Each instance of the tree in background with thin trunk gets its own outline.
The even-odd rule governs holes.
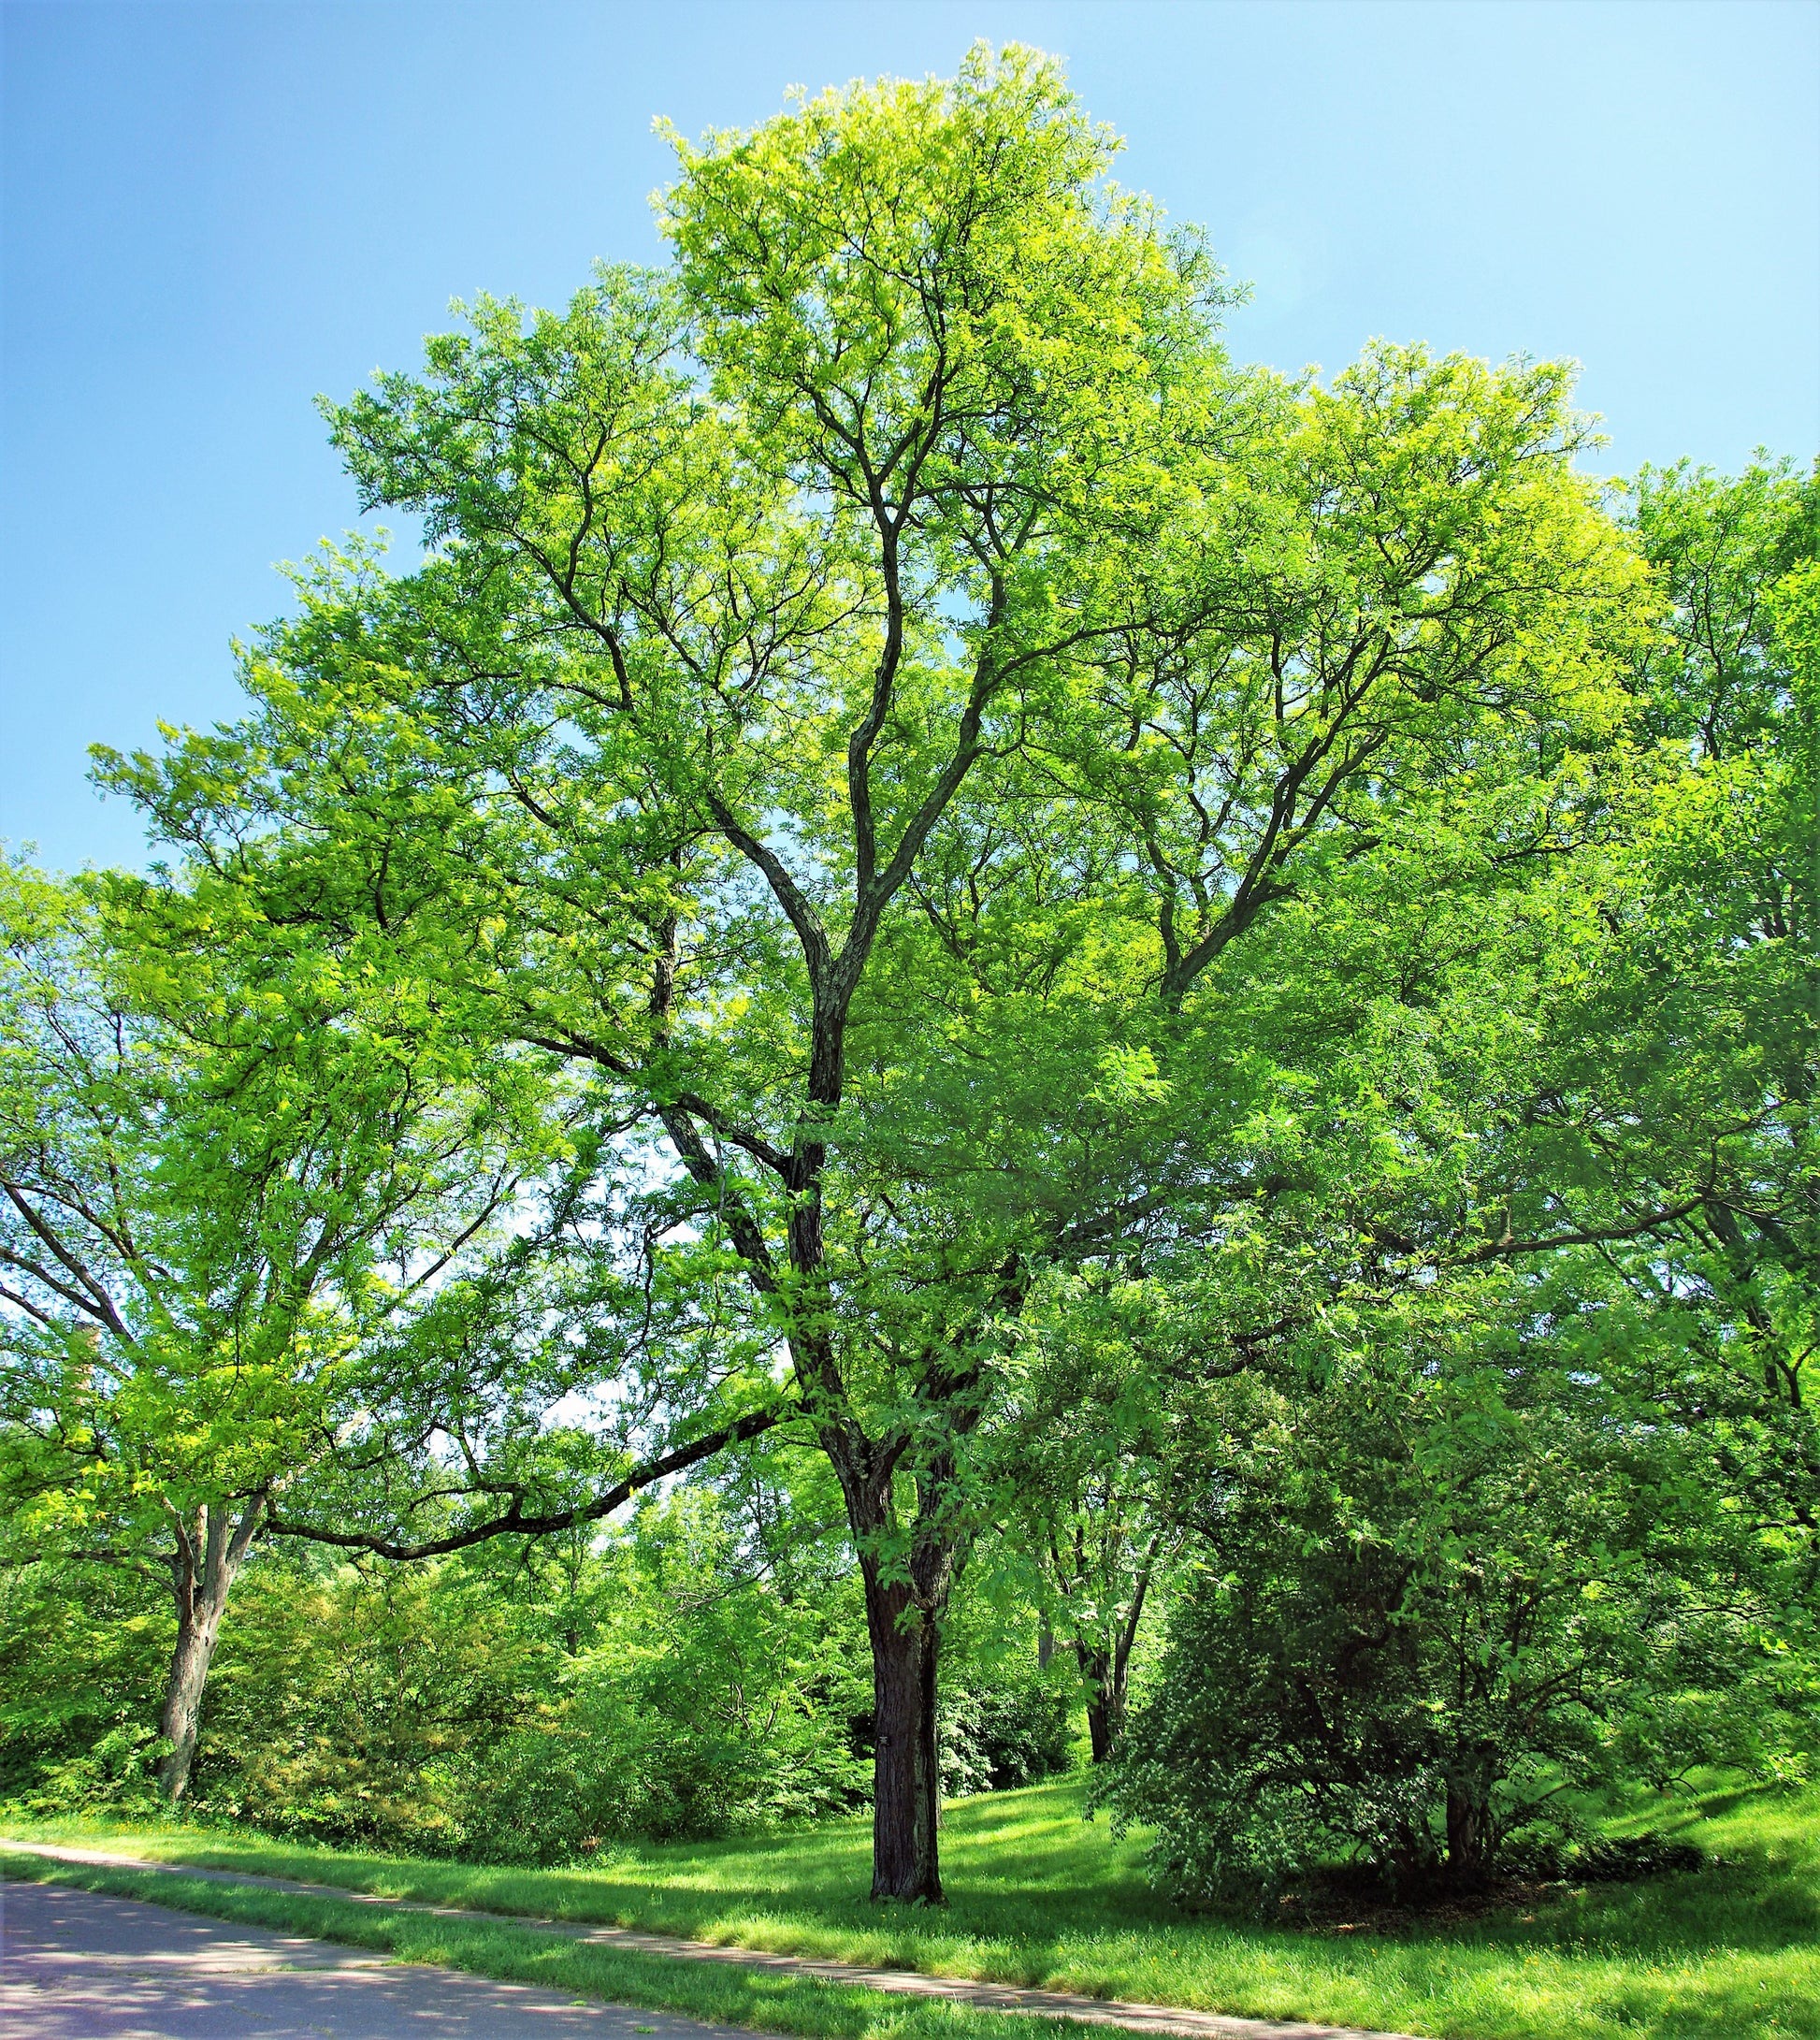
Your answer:
[[[1024,1315],[1023,1369],[990,1441],[1003,1483],[1001,1534],[1032,1572],[1045,1637],[1072,1654],[1081,1680],[1092,1763],[1102,1765],[1113,1755],[1126,1717],[1133,1654],[1146,1615],[1183,1538],[1170,1512],[1168,1381],[1177,1353],[1159,1351],[1162,1341],[1181,1338],[1157,1286],[1102,1271],[1052,1279]]]
[[[181,1799],[195,1760],[203,1692],[227,1599],[279,1494],[324,1454],[346,1412],[339,1389],[348,1358],[384,1325],[414,1309],[509,1195],[498,1100],[445,1083],[429,1043],[395,1012],[387,1028],[350,1024],[358,996],[314,945],[258,932],[256,965],[195,894],[152,897],[127,881],[66,884],[10,864],[0,883],[0,1481],[15,1550],[168,1573],[177,1633],[159,1723],[164,1792]]]

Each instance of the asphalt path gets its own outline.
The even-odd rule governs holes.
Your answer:
[[[556,1993],[418,1965],[318,1940],[247,1930],[144,1903],[55,1885],[0,1881],[0,2033],[8,2040],[752,2040],[752,2035],[666,2014],[576,2001]]]

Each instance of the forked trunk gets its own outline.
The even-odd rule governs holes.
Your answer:
[[[1122,1734],[1127,1709],[1130,1660],[1141,1620],[1156,1558],[1163,1539],[1161,1530],[1153,1540],[1136,1582],[1130,1607],[1123,1622],[1115,1629],[1109,1648],[1079,1639],[1076,1642],[1076,1659],[1087,1691],[1086,1707],[1092,1763],[1099,1766],[1109,1761]]]
[[[939,1622],[927,1609],[917,1606],[904,1587],[882,1585],[866,1579],[866,1600],[874,1677],[874,1801],[873,1898],[935,1904],[943,1901],[938,1855],[940,1785],[937,1703]]]
[[[1076,1642],[1076,1657],[1086,1693],[1086,1709],[1092,1762],[1097,1766],[1108,1761],[1120,1722],[1122,1697],[1112,1654]]]
[[[238,1522],[231,1525],[226,1504],[202,1504],[187,1519],[171,1511],[176,1544],[170,1562],[178,1618],[178,1635],[160,1722],[160,1732],[171,1746],[159,1770],[160,1784],[170,1801],[180,1801],[189,1785],[198,1740],[201,1703],[227,1597],[264,1515],[267,1498],[263,1491],[247,1503]]]

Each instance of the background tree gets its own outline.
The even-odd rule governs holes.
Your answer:
[[[1820,1326],[1813,1099],[1820,1056],[1820,982],[1814,958],[1820,777],[1813,727],[1816,488],[1783,465],[1726,481],[1685,468],[1642,476],[1632,498],[1636,538],[1659,579],[1662,627],[1638,641],[1630,672],[1639,741],[1624,772],[1612,774],[1588,849],[1531,890],[1520,916],[1486,923],[1475,961],[1428,1019],[1430,1094],[1448,1102],[1423,1137],[1431,1153],[1449,1139],[1460,1156],[1448,1194],[1379,1226],[1392,1251],[1439,1252],[1466,1187],[1503,1222],[1496,1251],[1559,1251],[1604,1326],[1599,1366],[1652,1396],[1666,1421],[1724,1440],[1723,1464],[1743,1508],[1802,1548],[1812,1537],[1819,1461],[1801,1377]]]
[[[1668,640],[1638,677],[1665,767],[1639,817],[1637,854],[1608,910],[1610,942],[1581,1006],[1562,1018],[1607,1049],[1602,1073],[1571,1064],[1572,1096],[1616,1194],[1637,1199],[1642,1182],[1664,1203],[1699,1194],[1670,1229],[1617,1263],[1630,1295],[1658,1327],[1638,1349],[1686,1355],[1657,1379],[1677,1415],[1719,1425],[1753,1512],[1811,1542],[1820,1497],[1820,1455],[1801,1374],[1820,1340],[1820,1156],[1814,1118],[1820,1059],[1820,483],[1782,465],[1757,464],[1732,481],[1683,467],[1640,477],[1633,498],[1636,531],[1671,602]]]
[[[1337,1846],[1402,1875],[1478,1879],[1564,1780],[1670,1775],[1701,1759],[1774,1765],[1799,1726],[1812,1608],[1812,1435],[1798,1381],[1814,1326],[1808,1104],[1813,1082],[1811,866],[1820,821],[1805,689],[1812,494],[1784,469],[1725,485],[1683,470],[1642,485],[1639,533],[1663,576],[1663,627],[1633,641],[1638,744],[1611,751],[1566,814],[1552,806],[1548,853],[1509,863],[1500,844],[1429,838],[1423,852],[1488,860],[1480,881],[1437,900],[1404,892],[1394,846],[1360,861],[1321,921],[1286,910],[1305,1017],[1299,1053],[1278,1058],[1278,1106],[1257,1124],[1276,1264],[1311,1253],[1314,1277],[1244,1382],[1206,1382],[1175,1408],[1200,1411],[1198,1470],[1184,1480],[1206,1565],[1173,1608],[1169,1655],[1114,1796],[1161,1828],[1168,1874],[1201,1891],[1311,1868]],[[1358,1242],[1313,1224],[1306,1186],[1321,1184]],[[1399,1359],[1390,1326],[1424,1318],[1433,1329]]]
[[[0,989],[0,1458],[12,1541],[46,1556],[167,1570],[178,1622],[161,1718],[164,1790],[180,1799],[194,1758],[201,1696],[228,1595],[279,1490],[324,1454],[347,1412],[339,1372],[365,1338],[416,1301],[505,1199],[500,1099],[460,1086],[404,1019],[379,1027],[328,958],[306,942],[282,952],[194,936],[210,910],[178,895],[136,904],[133,887],[65,887],[17,865],[0,875],[6,948]]]
[[[1007,1391],[1007,1408],[989,1441],[1004,1485],[1004,1523],[1008,1541],[1033,1568],[1045,1632],[1072,1657],[1084,1692],[1090,1750],[1095,1765],[1107,1761],[1123,1729],[1134,1649],[1147,1612],[1182,1538],[1169,1491],[1173,1455],[1167,1396],[1177,1361],[1179,1324],[1154,1285],[1091,1275],[1052,1278],[1025,1312],[1021,1356],[1027,1372]],[[1159,1352],[1159,1314],[1168,1325],[1169,1352]]]

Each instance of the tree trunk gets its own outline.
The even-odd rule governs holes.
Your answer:
[[[1107,1717],[1107,1710],[1102,1700],[1090,1695],[1086,1706],[1091,1761],[1095,1766],[1103,1765],[1109,1759],[1113,1739]]]
[[[201,1700],[219,1627],[219,1612],[186,1613],[180,1593],[179,1631],[160,1721],[160,1734],[172,1744],[160,1768],[159,1780],[166,1797],[176,1803],[187,1789],[197,1741]]]
[[[198,1740],[201,1701],[228,1594],[264,1516],[267,1497],[263,1491],[253,1497],[231,1528],[227,1504],[202,1504],[188,1520],[170,1510],[177,1544],[170,1560],[178,1619],[178,1636],[160,1720],[160,1733],[172,1745],[158,1771],[161,1787],[172,1803],[180,1801],[188,1787]]]
[[[1122,1695],[1117,1691],[1113,1655],[1077,1641],[1076,1647],[1078,1665],[1087,1694],[1086,1709],[1092,1762],[1097,1766],[1108,1761],[1120,1722]]]
[[[906,1478],[900,1469],[909,1433],[879,1447],[845,1413],[823,1424],[819,1440],[840,1480],[864,1589],[874,1676],[874,1789],[873,1899],[926,1904],[945,1902],[939,1872],[940,1766],[937,1705],[940,1626],[966,1545],[954,1534],[956,1467],[952,1453],[935,1453],[913,1471],[917,1513],[906,1526],[897,1512],[893,1493]],[[809,1380],[839,1378],[830,1354],[798,1369]],[[949,1417],[954,1435],[964,1435],[977,1419],[977,1403]],[[943,1383],[953,1399],[969,1382],[964,1377]],[[907,1550],[898,1533],[908,1527]]]
[[[1109,1761],[1122,1734],[1127,1709],[1130,1662],[1158,1556],[1164,1544],[1166,1531],[1159,1528],[1151,1540],[1142,1566],[1134,1582],[1130,1602],[1122,1618],[1103,1626],[1095,1636],[1075,1632],[1072,1642],[1086,1694],[1086,1706],[1092,1762],[1097,1766]],[[1076,1529],[1076,1567],[1072,1579],[1051,1537],[1056,1583],[1065,1606],[1073,1595],[1089,1584],[1091,1568],[1079,1558],[1081,1537]]]
[[[1077,1659],[1088,1689],[1087,1713],[1092,1762],[1097,1766],[1109,1761],[1123,1731],[1127,1708],[1130,1660],[1148,1589],[1155,1555],[1161,1543],[1161,1532],[1137,1580],[1127,1617],[1116,1631],[1110,1651],[1076,1642]]]
[[[942,1903],[937,1833],[940,1796],[937,1697],[939,1623],[934,1613],[917,1604],[905,1587],[877,1583],[866,1568],[866,1601],[874,1678],[874,1797],[873,1898],[915,1903]]]
[[[1482,1884],[1487,1871],[1491,1829],[1489,1782],[1479,1772],[1448,1775],[1446,1798],[1447,1862],[1449,1883],[1465,1889]]]

